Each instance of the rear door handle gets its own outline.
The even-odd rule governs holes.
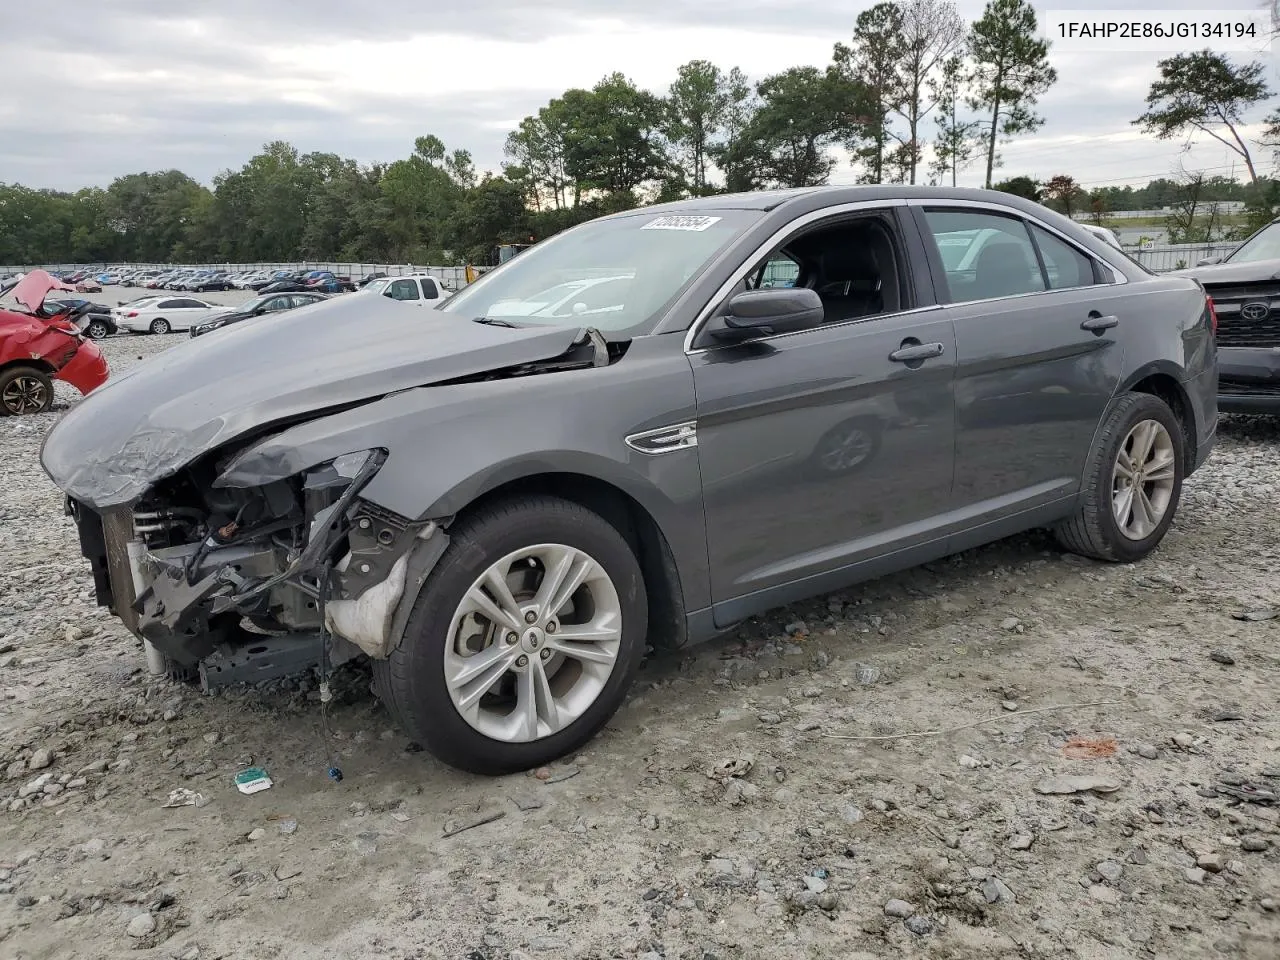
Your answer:
[[[1096,312],[1092,312],[1087,319],[1081,323],[1081,328],[1085,330],[1097,333],[1117,326],[1119,322],[1119,318],[1113,315],[1103,316]]]
[[[944,344],[938,342],[932,343],[912,343],[908,341],[896,351],[890,353],[889,359],[894,362],[911,363],[941,356],[945,350]]]

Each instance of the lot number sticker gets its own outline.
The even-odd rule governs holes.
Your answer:
[[[641,229],[648,230],[671,230],[700,232],[707,229],[723,218],[712,216],[663,216],[650,221],[642,226]]]

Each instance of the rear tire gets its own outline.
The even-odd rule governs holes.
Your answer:
[[[1058,525],[1053,532],[1061,545],[1071,552],[1106,561],[1135,562],[1149,555],[1161,542],[1174,519],[1185,473],[1185,434],[1176,416],[1162,399],[1148,394],[1132,393],[1119,398],[1110,409],[1090,455],[1076,515]]]
[[[92,339],[97,340],[103,339],[109,335],[109,329],[107,324],[101,321],[93,321],[88,326],[86,330],[87,335]]]
[[[54,389],[51,378],[41,370],[27,366],[16,366],[0,371],[0,416],[28,415],[47,412],[53,407]]]
[[[598,732],[622,704],[641,662],[647,633],[647,596],[640,565],[623,535],[605,519],[576,503],[548,496],[526,496],[489,505],[450,527],[450,544],[418,595],[399,645],[386,660],[374,660],[374,689],[409,735],[446,764],[481,775],[502,775],[541,766],[579,748]],[[521,635],[476,611],[484,610],[468,601],[481,588],[500,607],[511,607]],[[565,601],[542,604],[540,591],[557,565],[556,556],[563,556],[566,574],[555,594],[565,591]],[[473,656],[492,666],[473,667],[469,680],[459,679]],[[500,571],[507,598],[489,585],[494,571]],[[598,644],[581,635],[589,631],[600,636]]]
[[[171,333],[171,326],[169,322],[162,318],[156,318],[150,325],[150,333],[162,335]]]

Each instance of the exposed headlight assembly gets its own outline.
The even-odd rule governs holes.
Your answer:
[[[332,562],[334,549],[343,535],[343,519],[360,491],[376,473],[388,457],[385,451],[376,449],[344,454],[301,471],[300,476],[309,526],[306,545],[298,556],[279,574],[235,593],[232,598],[236,604],[241,604],[296,576],[315,573]]]

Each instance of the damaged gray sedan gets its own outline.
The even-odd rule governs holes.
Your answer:
[[[1211,304],[1194,280],[1156,277],[1069,221],[1019,198],[979,191],[879,187],[812,189],[716,197],[619,214],[575,228],[532,248],[424,314],[380,298],[338,298],[184,343],[106,385],[70,410],[47,436],[41,460],[66,497],[101,602],[145,641],[154,669],[195,670],[208,682],[272,676],[364,656],[373,660],[376,691],[408,733],[449,764],[490,775],[538,766],[583,745],[621,706],[647,647],[675,647],[712,636],[763,610],[1039,526],[1052,527],[1070,550],[1130,562],[1154,550],[1173,521],[1183,479],[1207,458],[1213,442],[1216,365]]]

